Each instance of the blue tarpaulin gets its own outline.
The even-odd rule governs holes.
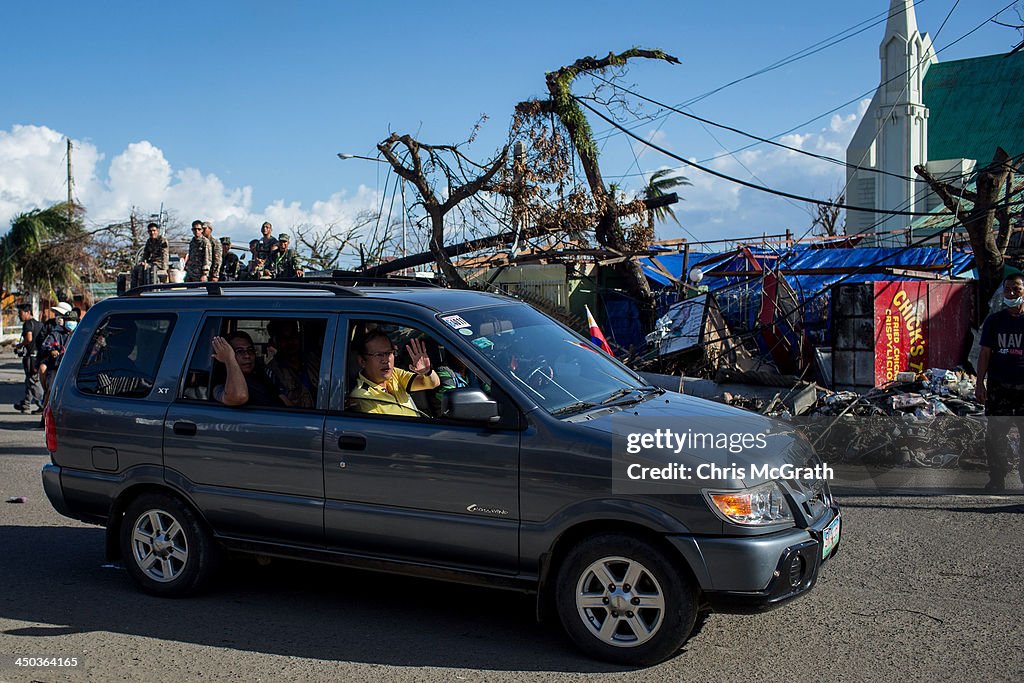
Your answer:
[[[816,249],[805,246],[798,246],[781,252],[752,247],[747,250],[762,267],[787,270],[836,269],[864,269],[868,271],[853,274],[801,275],[786,275],[787,280],[801,296],[817,296],[825,288],[841,280],[846,282],[889,281],[913,279],[912,275],[897,275],[880,272],[884,268],[906,268],[914,266],[951,266],[942,272],[948,275],[972,277],[966,273],[972,269],[973,254],[954,251],[950,260],[948,250],[926,247],[904,248],[856,248]],[[720,253],[690,253],[688,268],[716,259],[705,271],[748,271],[754,268],[744,253],[733,252],[730,257]],[[655,256],[656,260],[676,279],[686,279],[683,270],[684,254],[678,253]],[[645,273],[655,286],[670,287],[672,283],[648,258],[642,258],[641,263]],[[700,284],[714,291],[747,278],[717,276],[704,278]]]
[[[828,320],[830,313],[830,287],[838,283],[914,280],[913,266],[943,266],[941,270],[929,274],[973,278],[973,254],[930,247],[900,248],[814,248],[804,244],[784,250],[749,247],[721,253],[690,252],[687,267],[701,266],[704,272],[751,272],[759,268],[783,271],[785,281],[795,292],[800,304],[803,327],[815,343],[828,343]],[[761,297],[761,279],[756,276],[705,275],[699,284],[715,294],[724,317],[734,331],[754,330]],[[643,258],[640,263],[655,289],[664,288],[658,297],[660,315],[676,300],[674,284],[649,258]],[[685,280],[683,269],[684,253],[655,255],[656,261],[676,279]],[[848,272],[794,274],[785,272],[785,271],[844,270]],[[885,273],[884,268],[907,269],[907,274]]]

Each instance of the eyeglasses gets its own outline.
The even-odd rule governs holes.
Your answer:
[[[239,357],[244,356],[256,356],[256,349],[251,346],[248,347],[234,348],[235,355]]]
[[[392,350],[373,353],[364,353],[363,355],[368,358],[375,358],[381,360],[388,358],[395,357],[396,352],[393,348]]]

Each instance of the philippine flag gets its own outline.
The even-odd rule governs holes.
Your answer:
[[[585,306],[592,343],[610,355],[614,356],[612,350],[600,329],[588,306]]]

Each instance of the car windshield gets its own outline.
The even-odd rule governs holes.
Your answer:
[[[552,414],[561,415],[625,398],[646,387],[645,383],[588,341],[582,339],[526,304],[509,305],[474,309],[438,315],[439,319],[455,332],[464,336],[488,360],[541,406]]]

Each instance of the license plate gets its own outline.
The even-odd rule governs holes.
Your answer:
[[[837,516],[825,529],[823,533],[822,560],[826,559],[839,541],[841,530],[841,518]]]

